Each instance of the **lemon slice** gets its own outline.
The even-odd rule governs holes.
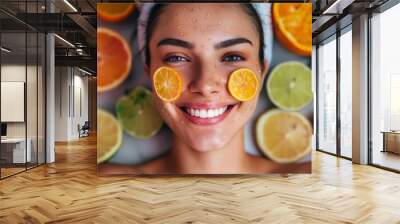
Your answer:
[[[142,139],[147,139],[151,137],[157,133],[163,124],[163,120],[159,114],[155,106],[152,93],[146,88],[142,86],[139,86],[134,89],[127,95],[121,97],[117,102],[116,106],[117,118],[121,123],[125,131],[137,138]]]
[[[288,163],[296,161],[307,155],[311,151],[312,129],[310,122],[301,114],[296,112],[290,112],[274,109],[263,114],[258,120],[256,126],[256,134],[257,142],[263,152],[271,159],[280,163]]]
[[[282,63],[275,67],[269,76],[267,84],[267,91],[269,96],[271,100],[275,105],[281,109],[291,111],[297,111],[303,108],[311,102],[313,98],[311,83],[311,71],[308,67],[301,63],[293,61]]]
[[[230,76],[228,82],[228,89],[231,95],[236,99],[240,101],[248,101],[250,100],[256,95],[258,86],[258,80],[255,74],[252,70],[246,68],[242,68],[242,69],[235,70]]]
[[[98,127],[97,132],[97,163],[101,163],[108,160],[117,152],[121,145],[122,141],[122,129],[120,125],[113,115],[108,112],[104,111],[105,110],[98,109],[97,114],[97,123]]]
[[[170,102],[175,100],[178,99],[182,92],[182,79],[180,75],[175,69],[168,67],[159,67],[155,72],[153,76],[153,84],[157,95],[163,100],[167,102]]]

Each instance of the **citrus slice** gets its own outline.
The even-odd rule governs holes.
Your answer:
[[[266,87],[269,97],[274,104],[280,108],[285,110],[294,111],[300,110],[311,102],[313,98],[311,83],[311,71],[308,67],[301,63],[293,61],[282,63],[273,69],[269,76]]]
[[[277,109],[274,109],[263,114],[258,120],[256,126],[256,132],[257,142],[263,152],[272,160],[281,163],[288,163],[296,161],[310,153],[311,145],[312,128],[310,123],[302,114],[295,112],[291,112],[281,111]]]
[[[97,126],[98,124],[97,133],[97,163],[101,163],[106,161],[110,159],[118,150],[122,142],[122,129],[120,125],[113,115],[103,110],[99,109],[97,112]]]
[[[135,4],[133,3],[97,3],[97,13],[99,17],[100,18],[105,21],[110,22],[119,22],[125,19],[133,12],[135,8]]]
[[[277,38],[281,44],[285,46],[290,51],[299,55],[306,56],[310,56],[312,51],[312,3],[274,3],[272,9],[273,21],[275,29],[275,33]]]
[[[99,92],[107,91],[113,89],[119,85],[128,77],[131,67],[132,61],[132,57],[130,48],[125,39],[119,34],[112,30],[105,28],[99,28],[97,31],[97,83]]]
[[[246,68],[242,68],[242,69],[235,70],[230,76],[228,82],[228,89],[231,95],[236,99],[240,101],[246,101],[250,100],[256,95],[258,86],[258,80],[255,74],[252,70]]]
[[[116,111],[118,120],[120,121],[125,131],[135,137],[141,139],[147,139],[151,137],[156,134],[161,127],[163,123],[163,121],[156,108],[154,102],[152,92],[142,86],[139,86],[134,89],[127,95],[120,97],[116,104]]]
[[[167,102],[170,102],[175,100],[178,99],[182,92],[182,79],[180,75],[175,69],[168,67],[159,67],[155,72],[153,76],[153,84],[157,95],[163,100]]]

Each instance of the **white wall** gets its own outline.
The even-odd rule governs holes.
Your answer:
[[[56,67],[55,70],[55,114],[54,112],[55,118],[55,141],[68,141],[68,115],[69,117],[68,110],[69,107],[68,102],[69,98],[68,93],[69,80],[68,71],[69,71],[67,67]]]
[[[78,124],[83,125],[88,119],[88,78],[83,76],[84,74],[75,68],[67,67],[56,67],[56,75],[55,107],[55,124],[56,126],[55,141],[70,141],[78,138]],[[81,106],[82,113],[80,113],[79,106]]]
[[[7,137],[14,138],[24,138],[26,135],[29,140],[30,146],[32,153],[32,161],[35,162],[38,157],[40,163],[44,163],[44,153],[45,148],[44,135],[45,134],[44,127],[45,123],[44,116],[44,92],[43,85],[44,87],[43,79],[44,75],[40,66],[38,67],[28,65],[26,68],[25,64],[3,64],[1,67],[1,82],[22,82],[26,83],[26,107],[23,101],[24,105],[19,109],[24,115],[26,111],[26,120],[21,122],[7,122]],[[2,107],[1,110],[13,113],[13,111],[6,111],[13,109],[9,107]],[[21,94],[24,94],[24,90],[19,90]],[[2,95],[2,98],[7,96]],[[37,153],[40,155],[37,157]]]
[[[28,80],[30,86],[36,86],[36,80],[32,80],[29,75],[34,73],[36,75],[36,67],[32,66],[28,66],[15,64],[10,64],[6,65],[1,65],[1,81],[10,82],[16,81],[21,82],[26,82],[25,77],[27,70],[28,74]],[[25,130],[26,122],[7,122],[7,137],[25,137]],[[28,106],[32,106],[27,112],[32,112],[32,107],[35,107],[34,110],[36,110],[36,88],[27,88],[27,100]],[[30,128],[36,129],[36,113],[28,113],[27,116],[29,124],[28,125],[28,138],[30,133]],[[1,108],[1,110],[7,110],[7,108]],[[34,121],[34,123],[30,122]]]

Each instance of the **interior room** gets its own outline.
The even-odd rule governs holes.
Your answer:
[[[1,178],[9,176],[35,167],[45,163],[45,76],[44,72],[45,60],[45,54],[44,50],[45,40],[45,35],[32,27],[25,27],[21,25],[15,26],[15,30],[9,31],[1,29],[1,43],[2,47],[1,54],[1,139]],[[8,16],[1,14],[2,20]]]
[[[371,162],[376,165],[386,167],[400,171],[400,158],[399,149],[400,137],[399,133],[400,127],[400,102],[398,99],[400,92],[400,67],[395,58],[395,53],[399,50],[399,46],[393,42],[400,36],[399,32],[393,32],[391,27],[400,17],[399,11],[400,6],[397,5],[383,13],[374,15],[371,19],[371,49],[372,53],[371,62],[371,98],[370,102],[371,106],[371,135],[372,147]]]
[[[0,13],[1,73],[1,143],[0,178],[3,179],[47,163],[55,162],[55,144],[64,145],[94,133],[96,122],[96,88],[95,63],[93,59],[93,40],[81,26],[68,17],[69,27],[60,26],[63,18],[57,17],[61,11],[75,12],[68,4],[50,1],[38,1],[2,1]],[[93,11],[93,3],[84,2],[79,5],[80,9],[89,12]],[[47,14],[52,18],[53,24],[45,23]],[[48,32],[54,32],[50,38]]]
[[[400,224],[400,100],[400,65],[398,59],[400,32],[397,28],[400,20],[400,4],[398,0],[312,0],[312,86],[314,96],[312,166],[312,174],[299,174],[289,173],[262,175],[179,175],[99,176],[97,172],[97,41],[97,3],[110,1],[80,0],[0,0],[0,112],[1,133],[0,156],[0,223],[386,223]],[[141,1],[135,1],[135,8],[130,16],[138,16]]]
[[[399,4],[389,8],[382,8],[369,13],[370,18],[367,20],[369,27],[365,36],[370,39],[365,42],[366,51],[361,53],[365,54],[367,60],[361,62],[366,64],[367,79],[353,76],[358,68],[354,68],[355,54],[351,51],[360,43],[358,34],[353,34],[359,30],[354,30],[354,17],[352,22],[349,17],[344,17],[337,30],[325,30],[314,39],[315,47],[315,66],[317,78],[316,86],[318,99],[317,106],[317,133],[316,138],[317,150],[355,161],[360,158],[351,158],[356,153],[352,146],[354,129],[352,126],[353,122],[358,122],[356,117],[357,113],[352,112],[352,107],[358,107],[358,102],[351,102],[357,100],[364,103],[366,128],[365,139],[371,144],[366,147],[368,152],[364,158],[365,163],[398,172],[400,163],[399,146],[399,126],[398,113],[399,102],[396,97],[399,90],[398,76],[399,70],[394,54],[397,50],[397,44],[394,44],[395,39],[400,34],[391,28],[398,18]],[[366,98],[356,99],[353,88],[363,88],[366,92]],[[365,82],[360,87],[359,82]]]

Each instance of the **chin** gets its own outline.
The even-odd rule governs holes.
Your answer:
[[[209,134],[207,135],[198,135],[198,137],[191,138],[191,137],[187,138],[186,136],[179,137],[181,136],[176,136],[178,137],[184,140],[184,141],[189,147],[198,152],[206,152],[215,151],[220,149],[227,145],[230,140],[231,140],[230,136],[214,134]]]

